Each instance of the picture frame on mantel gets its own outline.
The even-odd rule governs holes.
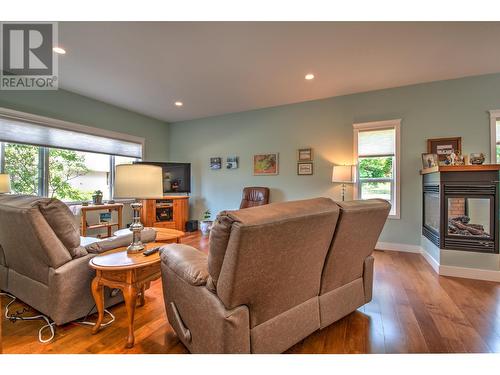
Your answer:
[[[462,137],[449,137],[447,138],[443,138],[427,139],[427,153],[432,154],[437,154],[438,156],[439,165],[444,165],[448,155],[449,155],[453,152],[456,154],[462,154]]]

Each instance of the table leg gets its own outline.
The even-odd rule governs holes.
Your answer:
[[[134,345],[135,338],[134,337],[134,318],[135,312],[136,302],[138,291],[134,286],[130,285],[122,289],[124,297],[128,316],[128,335],[126,347],[131,349]]]
[[[143,284],[141,287],[139,302],[139,306],[141,306],[141,307],[145,305],[145,296],[146,284]]]
[[[97,333],[103,320],[104,316],[104,287],[100,283],[100,277],[97,276],[93,279],[91,287],[93,298],[94,298],[98,314],[98,318],[96,323],[92,330],[92,333],[95,334]]]

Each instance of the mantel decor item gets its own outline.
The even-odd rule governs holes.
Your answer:
[[[298,161],[301,162],[310,161],[308,162],[313,161],[313,155],[312,148],[306,148],[302,149],[299,149],[298,152]]]
[[[313,163],[311,162],[298,162],[297,165],[297,174],[300,175],[313,175]]]
[[[484,153],[471,153],[470,156],[469,160],[471,164],[476,165],[482,165],[485,161],[485,157]]]
[[[427,153],[423,153],[422,156],[422,164],[423,168],[430,168],[435,167],[439,165],[438,155],[437,154]]]
[[[332,178],[332,182],[337,183],[342,183],[342,201],[346,200],[345,199],[345,194],[346,184],[351,184],[355,182],[355,166],[351,165],[336,165],[333,167]]]
[[[136,199],[136,202],[131,204],[133,211],[133,221],[129,228],[133,234],[133,238],[132,242],[126,250],[130,253],[134,253],[142,251],[145,248],[141,241],[141,232],[144,227],[140,220],[140,211],[143,205],[137,199],[150,199],[161,198],[163,195],[163,188],[162,169],[160,166],[141,164],[125,164],[116,166],[114,198]]]
[[[449,165],[449,156],[453,153],[457,155],[462,153],[462,144],[461,137],[452,137],[448,138],[427,139],[427,153],[438,154],[439,165]]]
[[[4,194],[12,192],[11,191],[10,175],[8,174],[0,174],[0,194]]]
[[[255,154],[253,158],[253,171],[255,176],[278,175],[279,169],[279,153],[267,153],[265,154]]]

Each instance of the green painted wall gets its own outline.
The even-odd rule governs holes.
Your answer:
[[[421,153],[426,151],[426,138],[463,136],[463,153],[484,152],[489,156],[490,145],[488,109],[500,109],[500,74],[496,74],[422,84],[338,97],[172,124],[169,127],[169,160],[192,162],[193,186],[191,217],[198,218],[204,209],[210,208],[214,214],[221,210],[238,208],[242,187],[254,185],[269,186],[272,190],[271,201],[279,201],[324,196],[340,199],[340,186],[331,183],[332,164],[350,162],[352,157],[352,123],[401,118],[401,167],[401,220],[388,220],[380,241],[420,245],[421,195],[421,181],[419,173],[421,166]],[[252,176],[252,154],[262,152],[280,152],[280,172],[278,176]],[[311,146],[315,151],[314,176],[296,176],[296,153],[298,148]],[[233,155],[240,156],[240,168],[236,170],[225,170],[213,171],[209,169],[209,158],[215,156],[227,157]]]
[[[164,122],[133,112],[64,90],[55,91],[0,91],[0,107],[3,107],[81,124],[143,137],[146,139],[145,150],[145,160],[165,161],[168,157],[167,145],[168,137],[168,124]]]

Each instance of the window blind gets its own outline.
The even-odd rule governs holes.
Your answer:
[[[358,157],[369,156],[389,156],[395,154],[395,129],[382,129],[380,130],[373,130],[359,131],[358,138]]]
[[[142,142],[134,142],[116,138],[100,136],[65,128],[36,123],[28,120],[13,118],[8,116],[0,115],[0,141],[25,144],[90,152],[138,158],[142,158],[142,151],[143,146]]]

